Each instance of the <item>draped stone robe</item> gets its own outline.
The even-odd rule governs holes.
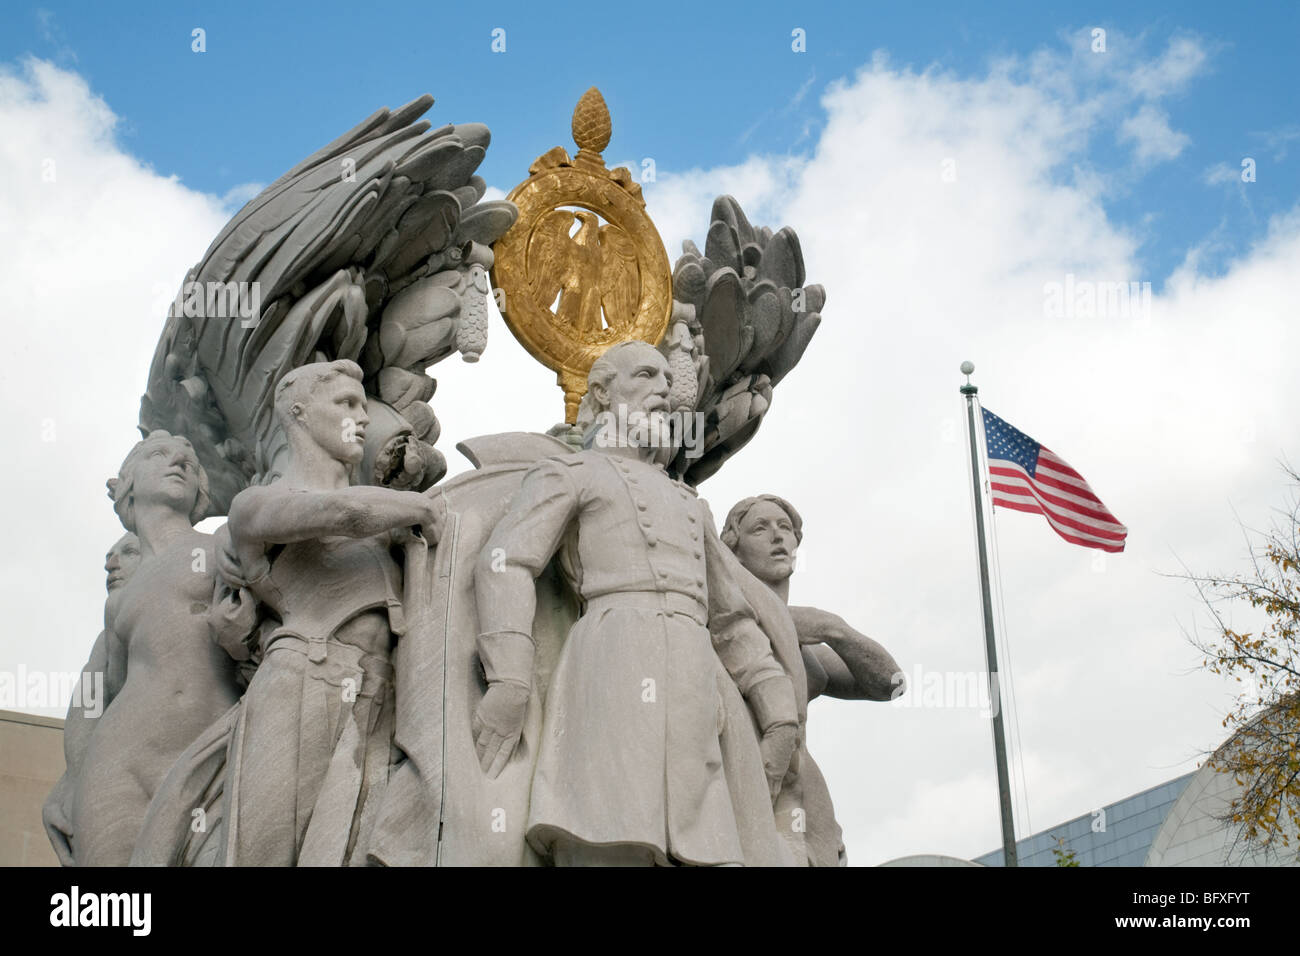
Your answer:
[[[733,577],[724,571],[724,553],[707,506],[691,488],[650,464],[591,450],[540,461],[529,471],[516,498],[486,548],[536,578],[563,545],[563,563],[586,607],[564,644],[548,689],[527,825],[528,841],[541,853],[562,837],[592,844],[635,844],[652,850],[658,860],[702,864],[742,863],[744,856],[720,746],[728,681],[743,695],[763,680],[786,675]],[[482,633],[529,633],[533,610],[508,591],[510,576],[486,574],[477,581]]]

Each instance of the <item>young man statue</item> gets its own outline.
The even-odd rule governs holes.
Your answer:
[[[278,382],[274,409],[289,443],[289,459],[280,479],[270,485],[246,488],[233,500],[228,518],[232,545],[251,591],[265,612],[280,622],[261,637],[263,658],[248,686],[226,769],[226,865],[362,865],[365,860],[365,844],[388,771],[393,725],[391,648],[403,630],[402,572],[392,550],[417,528],[431,545],[440,534],[441,514],[431,499],[419,493],[351,484],[352,472],[362,456],[367,415],[361,368],[349,360],[302,365]]]

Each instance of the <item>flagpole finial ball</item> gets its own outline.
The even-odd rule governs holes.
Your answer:
[[[964,375],[969,376],[974,372],[975,368],[974,364],[969,361],[963,361],[960,366],[960,372]]]

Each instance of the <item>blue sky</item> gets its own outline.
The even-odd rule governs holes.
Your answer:
[[[1209,60],[1184,90],[1163,102],[1171,126],[1190,139],[1178,157],[1149,169],[1135,163],[1115,135],[1121,116],[1101,114],[1080,165],[1108,176],[1104,204],[1110,218],[1136,235],[1145,275],[1159,287],[1194,239],[1207,241],[1200,268],[1213,273],[1263,232],[1269,216],[1292,206],[1300,192],[1300,118],[1293,107],[1300,6],[1289,3],[1179,3],[1174,10],[1149,4],[1095,3],[1086,8],[1042,3],[834,4],[747,3],[651,5],[567,4],[552,11],[535,4],[422,4],[147,3],[124,5],[74,3],[12,9],[0,46],[0,62],[34,55],[78,71],[118,114],[121,147],[165,175],[175,175],[192,188],[221,195],[240,184],[269,182],[303,156],[382,105],[395,106],[428,90],[436,97],[433,122],[484,121],[495,140],[480,173],[504,190],[522,178],[528,161],[565,137],[570,108],[587,85],[600,86],[616,121],[611,157],[653,157],[661,171],[735,164],[751,154],[802,155],[814,149],[825,118],[818,97],[829,84],[850,77],[881,50],[895,67],[982,76],[997,59],[1065,49],[1064,33],[1096,26],[1110,31],[1110,57],[1153,51],[1178,35],[1196,38]],[[1249,191],[1206,184],[1205,170],[1224,163],[1236,168],[1247,155],[1259,165]],[[205,29],[207,52],[191,51],[191,30]],[[791,30],[806,30],[806,53],[792,52]],[[506,30],[506,52],[491,52],[492,30]],[[1076,170],[1060,167],[1054,174],[1068,181]]]

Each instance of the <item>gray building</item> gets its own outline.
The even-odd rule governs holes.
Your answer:
[[[1291,843],[1275,848],[1248,846],[1238,841],[1236,828],[1223,824],[1233,798],[1242,791],[1231,774],[1217,771],[1207,763],[1196,771],[1173,779],[1095,811],[1060,824],[1017,842],[1019,866],[1057,866],[1053,848],[1073,851],[1080,866],[1141,866],[1164,867],[1193,866],[1296,866],[1299,861],[1300,835],[1294,822],[1288,827]],[[1002,850],[998,849],[977,858],[974,862],[988,866],[1003,866]]]
[[[1057,866],[1053,849],[1073,851],[1080,866],[1143,866],[1157,836],[1174,806],[1197,774],[1193,772],[1173,779],[1086,814],[1017,841],[1018,864],[1022,866]],[[987,866],[1003,866],[1003,852],[999,849],[976,858],[975,862]]]

